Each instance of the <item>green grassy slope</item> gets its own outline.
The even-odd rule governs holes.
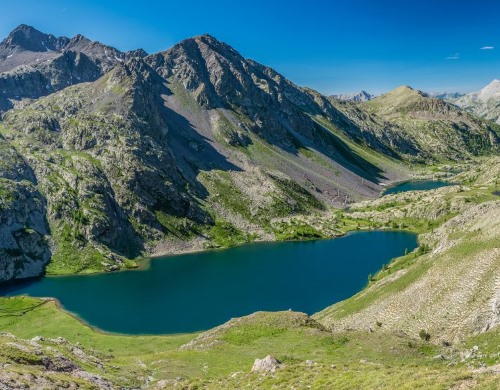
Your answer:
[[[66,352],[67,357],[81,367],[118,385],[125,387],[148,383],[151,388],[248,388],[300,387],[310,385],[314,388],[334,387],[339,388],[430,388],[441,389],[473,382],[486,388],[495,384],[495,376],[490,372],[474,372],[477,363],[474,358],[467,359],[471,367],[460,361],[458,351],[453,357],[450,349],[433,345],[400,332],[363,331],[331,333],[303,314],[291,312],[259,313],[235,320],[202,335],[154,336],[132,336],[108,335],[95,332],[59,310],[54,303],[25,298],[1,298],[0,303],[0,329],[25,339],[41,335],[45,339],[38,344],[71,350],[76,346],[87,354],[99,357],[100,366],[85,364],[81,356]],[[16,348],[5,348],[12,338],[0,336],[0,360],[12,364],[0,374],[0,381],[9,373],[29,370],[39,377],[58,376],[67,381],[74,381],[74,373],[48,372],[36,364],[20,357],[24,352]],[[269,353],[284,363],[285,367],[272,374],[249,373],[255,358],[263,358]],[[489,364],[496,362],[493,352],[485,349]],[[68,343],[57,344],[50,340],[63,336]],[[471,347],[470,342],[459,347],[465,352]],[[435,359],[438,354],[445,354],[449,360]],[[499,335],[489,336],[488,342],[493,342]],[[19,340],[13,340],[17,344],[27,344]]]

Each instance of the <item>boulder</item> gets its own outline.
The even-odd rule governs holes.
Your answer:
[[[282,362],[281,362],[272,356],[268,355],[263,359],[256,359],[253,366],[251,371],[254,372],[274,372],[283,365]]]

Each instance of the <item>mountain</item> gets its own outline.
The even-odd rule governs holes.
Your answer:
[[[497,151],[499,147],[500,127],[487,121],[478,118],[442,100],[429,97],[424,93],[407,86],[402,86],[370,101],[354,105],[350,104],[336,104],[337,108],[344,113],[358,127],[350,130],[350,136],[362,140],[373,148],[387,154],[387,150],[392,151],[400,159],[423,162],[432,161],[461,160],[493,151]]]
[[[493,80],[492,82],[478,92],[465,95],[457,99],[450,100],[452,103],[478,116],[482,117],[500,124],[500,80]]]
[[[185,40],[163,53],[117,62],[116,66],[99,78],[104,71],[103,62],[95,60],[103,51],[88,52],[90,42],[78,36],[65,45],[72,48],[50,61],[50,71],[58,60],[70,55],[83,59],[95,72],[87,77],[88,82],[54,88],[60,91],[26,101],[17,108],[7,110],[0,127],[6,157],[13,154],[27,166],[14,171],[30,172],[29,183],[21,175],[5,177],[5,199],[16,199],[18,192],[28,187],[25,203],[33,203],[34,207],[14,215],[15,205],[4,208],[5,218],[12,222],[5,226],[5,237],[36,232],[38,256],[26,255],[27,249],[12,238],[1,254],[0,263],[4,265],[3,279],[37,276],[51,257],[48,273],[89,272],[127,266],[129,258],[153,251],[160,242],[169,247],[177,242],[200,236],[219,246],[257,238],[272,239],[294,227],[279,221],[292,215],[322,212],[329,205],[341,206],[361,197],[374,196],[380,192],[379,181],[400,177],[402,170],[388,170],[389,162],[382,156],[369,157],[367,152],[353,152],[348,144],[320,123],[316,116],[333,126],[327,114],[340,123],[344,117],[324,98],[301,89],[274,71],[240,55],[233,49],[208,35]],[[18,69],[25,77],[33,70]],[[311,234],[322,235],[313,228]]]
[[[500,325],[500,212],[500,160],[498,156],[499,126],[406,85],[366,102],[343,101],[294,84],[272,69],[244,57],[228,45],[207,34],[188,39],[165,51],[149,55],[140,50],[126,54],[79,36],[72,39],[54,37],[22,25],[2,43],[5,70],[0,75],[4,96],[0,123],[0,284],[38,276],[112,271],[137,266],[133,260],[144,256],[230,246],[256,240],[293,240],[329,238],[354,230],[397,229],[419,233],[419,247],[381,267],[360,293],[310,316],[292,311],[250,314],[203,333],[156,336],[104,334],[78,321],[51,298],[0,297],[0,387],[49,388],[303,388],[305,383],[314,388],[498,388]],[[452,185],[436,189],[379,196],[386,183],[417,178],[447,180]],[[142,286],[129,286],[132,298]]]
[[[115,66],[134,57],[143,57],[147,55],[143,50],[139,50],[123,53],[114,48],[90,40],[80,35],[73,38],[59,37],[43,33],[27,25],[21,25],[14,30],[0,44],[0,114],[13,107],[24,99],[35,99],[60,90],[68,86],[83,82],[94,81]]]
[[[61,37],[58,38],[52,35],[43,33],[27,25],[21,25],[10,33],[8,37],[3,40],[0,44],[0,72],[5,72],[22,65],[50,60],[59,54],[69,42],[69,38]]]
[[[408,178],[410,171],[404,163],[463,159],[497,151],[498,128],[439,100],[430,98],[405,86],[367,103],[342,102],[294,84],[272,69],[244,57],[228,45],[207,34],[188,39],[163,52],[149,55],[142,51],[124,53],[79,35],[71,39],[54,37],[22,25],[1,43],[4,71],[0,74],[3,108],[0,135],[2,169],[0,187],[2,225],[0,247],[0,281],[37,276],[45,270],[50,274],[98,272],[134,266],[132,259],[142,255],[172,253],[190,244],[198,248],[228,246],[248,241],[330,237],[345,231],[338,224],[317,222],[333,207],[342,208],[356,201],[379,196],[383,183]]]
[[[460,98],[461,97],[465,95],[464,93],[456,92],[437,92],[439,93],[435,93],[427,94],[431,97],[447,101]]]
[[[375,96],[365,91],[361,91],[356,93],[350,94],[344,94],[332,95],[332,97],[340,100],[349,101],[360,102],[372,100]]]

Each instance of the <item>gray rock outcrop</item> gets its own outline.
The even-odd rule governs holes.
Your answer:
[[[253,372],[274,372],[278,369],[282,367],[284,365],[278,360],[270,355],[269,355],[262,359],[256,359],[251,370]]]

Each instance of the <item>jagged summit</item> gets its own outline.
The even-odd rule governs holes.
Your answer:
[[[72,38],[71,39],[68,43],[68,45],[64,48],[67,49],[70,47],[77,45],[82,44],[86,45],[92,43],[92,41],[86,37],[80,34],[78,34]]]
[[[72,38],[62,37],[56,37],[50,34],[46,34],[30,26],[23,24],[12,31],[7,38],[0,43],[0,85],[2,92],[0,96],[0,112],[12,108],[16,102],[24,98],[38,98],[74,84],[95,80],[109,71],[117,65],[135,57],[144,58],[148,54],[142,49],[126,52],[122,52],[112,47],[90,39],[80,34]]]
[[[189,57],[193,60],[197,57],[206,57],[211,51],[230,59],[241,61],[245,59],[236,50],[229,45],[208,34],[201,35],[186,39],[178,43],[171,48],[157,54],[158,55],[163,55],[167,57],[173,57],[182,53],[183,54]]]
[[[69,39],[65,37],[56,37],[50,34],[46,34],[32,27],[25,24],[22,24],[14,29],[4,41],[0,45],[0,50],[25,50],[37,52],[60,51],[69,41]]]
[[[135,56],[144,57],[148,54],[144,50],[140,49],[127,52],[122,52],[113,47],[101,43],[97,41],[93,41],[83,35],[79,34],[72,38],[64,37],[56,37],[50,34],[46,34],[28,25],[22,24],[13,30],[0,44],[0,73],[12,70],[17,67],[23,65],[33,65],[53,58],[67,51],[72,51],[82,53],[98,61],[105,72],[118,63],[116,62],[125,61]]]

